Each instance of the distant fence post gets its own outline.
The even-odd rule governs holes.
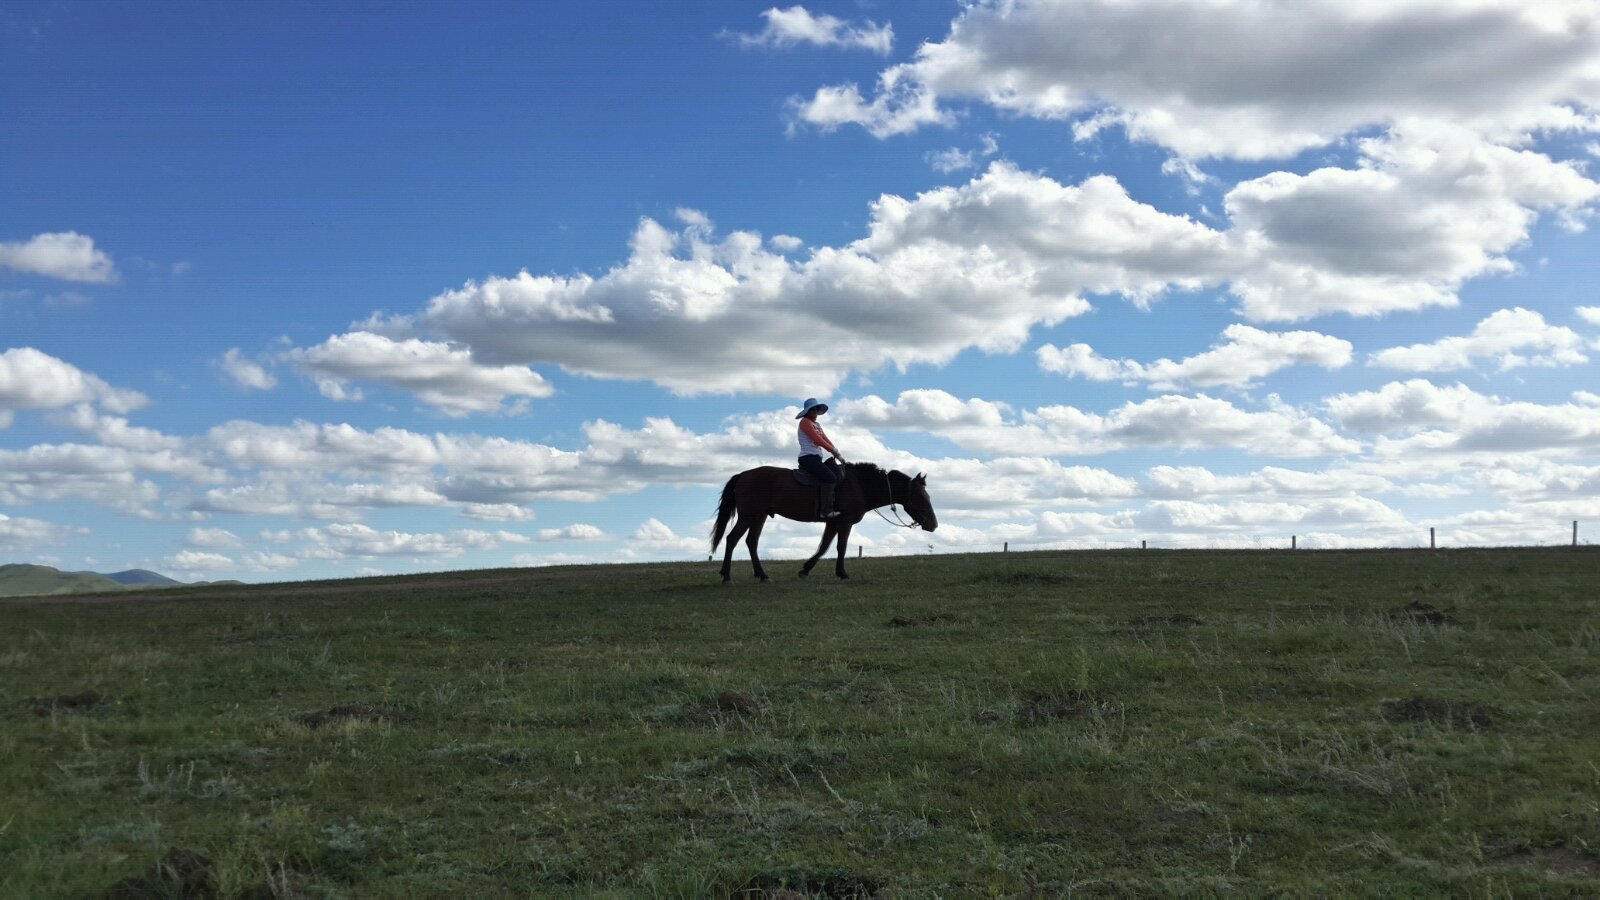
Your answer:
[[[1291,549],[1297,549],[1297,535],[1291,535]]]
[[[858,545],[858,559],[862,558],[862,556],[864,549],[863,545]]]
[[[1141,549],[1147,549],[1147,540],[1141,540]]]
[[[1009,546],[1009,541],[1003,543],[1003,552],[1008,552]]]
[[[1572,524],[1572,547],[1578,547],[1578,521],[1574,520]]]
[[[1430,536],[1430,549],[1436,549],[1435,534],[1435,528],[1430,526],[1429,530]]]

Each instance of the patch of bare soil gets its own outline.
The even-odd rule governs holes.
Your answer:
[[[51,715],[53,711],[62,710],[89,709],[111,703],[113,699],[94,690],[87,690],[78,694],[70,695],[61,695],[54,698],[28,698],[23,701],[36,715],[42,717]]]
[[[1459,728],[1482,729],[1490,727],[1493,722],[1491,711],[1481,704],[1430,697],[1415,696],[1410,698],[1385,700],[1380,703],[1380,713],[1384,719],[1391,722],[1424,721],[1444,724]]]
[[[720,712],[733,713],[742,716],[753,716],[757,713],[759,708],[757,702],[750,694],[728,690],[725,690],[718,695],[715,705]]]
[[[1405,606],[1393,611],[1390,616],[1399,621],[1417,624],[1440,625],[1460,625],[1459,621],[1449,614],[1450,610],[1440,609],[1431,605],[1417,601],[1412,601]]]
[[[1189,614],[1175,613],[1175,614],[1151,616],[1141,616],[1132,620],[1133,625],[1147,627],[1165,625],[1192,626],[1205,624],[1200,618]]]
[[[749,898],[759,897],[765,900],[793,900],[804,897],[823,897],[838,900],[859,900],[876,896],[883,888],[877,881],[845,872],[832,871],[819,873],[793,872],[765,874],[756,877],[731,893],[734,897]]]
[[[1033,693],[1026,696],[1016,715],[1016,723],[1020,726],[1038,726],[1055,722],[1068,721],[1110,714],[1118,711],[1115,704],[1082,691],[1072,691],[1064,694]]]
[[[887,624],[889,628],[905,628],[926,627],[952,620],[950,615],[936,614],[922,617],[909,617],[895,616],[890,619]]]
[[[157,863],[145,872],[122,879],[111,886],[105,895],[106,900],[163,900],[180,897],[184,900],[208,900],[219,896],[215,862],[205,855],[192,850],[172,849]]]
[[[1549,872],[1565,877],[1600,878],[1600,859],[1566,847],[1558,847],[1541,850],[1523,849],[1515,851],[1492,861],[1491,866],[1498,869],[1517,868]]]
[[[346,704],[332,707],[328,709],[304,714],[294,720],[309,728],[320,729],[348,721],[376,722],[382,720],[395,721],[399,718],[393,712],[386,712],[366,704]]]

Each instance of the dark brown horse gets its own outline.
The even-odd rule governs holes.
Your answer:
[[[927,492],[925,475],[912,477],[896,470],[887,472],[872,463],[850,463],[843,466],[845,478],[837,485],[834,508],[840,515],[824,520],[817,517],[817,488],[797,483],[794,470],[775,467],[761,467],[741,472],[730,479],[723,490],[711,539],[713,556],[735,511],[738,518],[728,536],[721,573],[724,584],[731,582],[730,573],[735,546],[742,536],[748,546],[756,577],[763,583],[770,581],[758,557],[758,542],[767,518],[776,515],[802,522],[825,522],[825,528],[820,546],[798,573],[805,578],[836,537],[838,541],[836,573],[840,579],[849,578],[844,568],[847,544],[851,530],[868,511],[893,504],[903,507],[914,523],[930,533],[937,528],[937,518]]]

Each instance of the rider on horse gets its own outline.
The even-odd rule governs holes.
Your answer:
[[[833,445],[817,422],[817,417],[828,411],[828,406],[814,398],[808,398],[796,418],[800,420],[798,431],[800,450],[798,461],[800,468],[820,481],[821,496],[820,517],[826,519],[836,517],[839,513],[833,509],[834,490],[838,477],[823,461],[821,453],[825,450],[842,464],[846,461],[841,453]]]

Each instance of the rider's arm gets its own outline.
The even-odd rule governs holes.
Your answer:
[[[835,456],[839,456],[839,452],[832,444],[823,432],[820,426],[813,419],[804,419],[799,426],[805,431],[807,435],[818,447],[827,451]]]

